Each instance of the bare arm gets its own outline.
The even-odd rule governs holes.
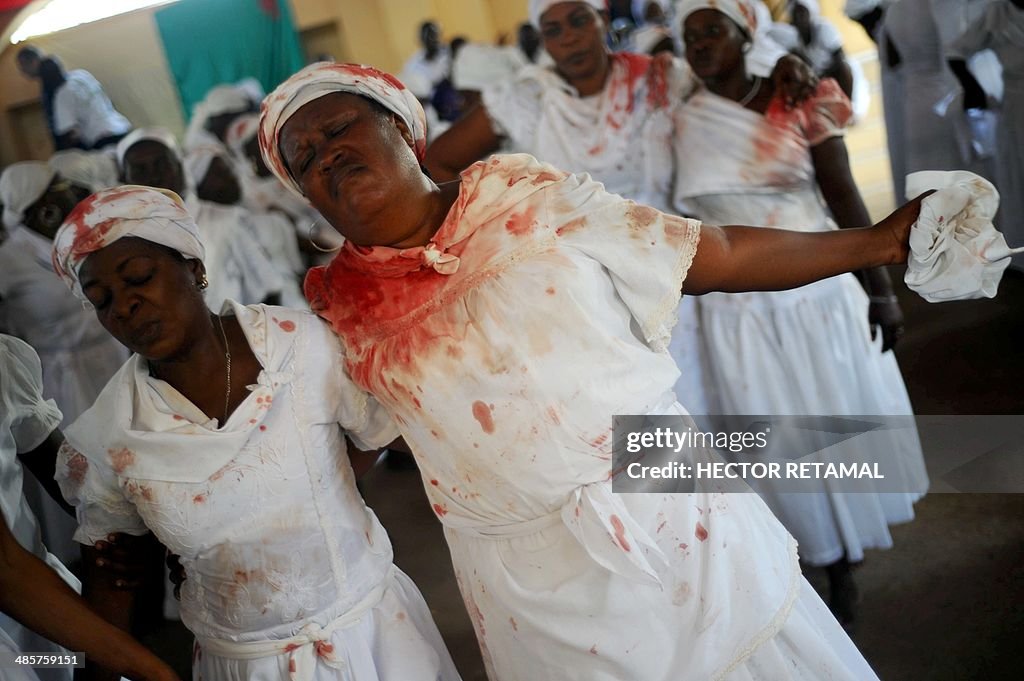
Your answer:
[[[870,223],[870,217],[852,175],[845,144],[842,137],[832,137],[815,146],[811,150],[817,181],[823,196],[837,224],[842,228],[858,227]],[[869,319],[874,334],[877,325],[882,328],[883,339],[883,352],[892,349],[903,332],[903,316],[895,296],[890,276],[884,267],[874,267],[862,271],[861,280],[866,292],[870,296]]]
[[[835,79],[844,93],[848,98],[852,98],[853,94],[853,73],[842,49],[840,48],[835,51],[832,56],[832,62],[824,75]]]
[[[55,429],[39,446],[28,452],[18,455],[19,459],[26,468],[28,468],[54,501],[66,512],[74,518],[75,514],[74,509],[64,498],[55,479],[55,472],[57,453],[64,439],[59,429]]]
[[[905,262],[907,258],[909,230],[919,214],[920,204],[925,194],[904,205],[873,227],[814,233],[809,233],[757,227],[737,226],[716,227],[702,224],[700,244],[685,282],[685,293],[697,295],[715,291],[731,292],[781,290],[798,287],[818,280],[861,269]]]
[[[494,133],[486,108],[479,103],[434,141],[427,150],[425,164],[435,182],[443,182],[457,179],[460,172],[473,163],[498,150],[500,143],[500,137]]]
[[[0,609],[29,628],[71,650],[84,651],[89,659],[131,679],[142,681],[179,681],[177,677],[169,667],[127,634],[102,619],[87,607],[85,602],[54,572],[44,563],[19,545],[4,522],[0,522]]]

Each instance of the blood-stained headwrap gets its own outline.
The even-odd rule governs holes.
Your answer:
[[[604,0],[530,0],[529,7],[529,14],[531,23],[539,30],[541,18],[546,11],[555,5],[571,2],[588,5],[598,11],[606,11],[608,8],[608,3]]]
[[[279,147],[281,131],[287,121],[306,104],[326,95],[339,92],[360,95],[378,103],[401,118],[410,131],[414,141],[412,147],[417,159],[422,162],[426,149],[426,118],[419,100],[395,77],[372,67],[362,65],[321,62],[306,67],[289,78],[264,99],[261,109],[260,130],[259,135],[261,152],[268,167],[280,181],[294,193],[303,196],[299,186],[288,171]]]
[[[675,20],[681,24],[693,12],[704,9],[716,10],[726,15],[743,30],[748,38],[752,38],[757,32],[758,24],[754,5],[747,0],[678,0],[675,5]]]
[[[187,211],[181,198],[172,191],[139,186],[128,185],[111,188],[92,195],[78,204],[55,235],[52,257],[54,269],[78,298],[88,304],[79,281],[79,269],[89,255],[124,237],[138,237],[177,250],[184,258],[204,260],[205,252],[196,223]]]
[[[239,159],[246,159],[245,146],[250,140],[258,135],[260,122],[260,116],[257,114],[248,114],[241,116],[231,123],[227,130],[225,137],[225,143],[232,153]]]

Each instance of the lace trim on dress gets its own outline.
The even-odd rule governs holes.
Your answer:
[[[672,331],[678,321],[678,310],[684,282],[695,256],[700,239],[700,222],[687,220],[685,240],[679,252],[679,257],[673,271],[672,286],[654,310],[646,319],[640,320],[641,328],[648,343],[656,352],[666,352],[671,338]],[[666,215],[665,220],[682,219]]]

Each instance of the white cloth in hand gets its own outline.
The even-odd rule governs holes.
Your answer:
[[[982,177],[966,171],[923,171],[908,175],[906,181],[907,198],[911,198],[931,189],[938,190],[922,202],[918,221],[912,226],[909,240],[910,252],[905,283],[929,302],[937,302],[995,296],[1003,273],[1010,262],[1011,253],[1002,234],[994,228],[992,221],[999,204],[999,195],[994,186]]]

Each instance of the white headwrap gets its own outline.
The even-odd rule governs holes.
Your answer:
[[[12,229],[22,223],[25,211],[39,200],[44,194],[57,173],[45,163],[32,161],[15,163],[7,167],[0,176],[0,200],[3,204],[3,225],[8,229]]]
[[[911,198],[931,189],[938,190],[923,200],[917,222],[912,226],[909,240],[910,252],[905,280],[909,287],[930,302],[935,302],[995,296],[1003,273],[1009,264],[1011,254],[1024,252],[1024,248],[1010,249],[1001,233],[996,230],[991,222],[999,206],[999,196],[994,186],[982,177],[966,171],[923,171],[910,174],[906,179],[907,198]]]
[[[186,210],[182,199],[171,191],[138,186],[126,185],[98,192],[80,203],[72,212],[55,235],[52,258],[54,268],[77,298],[87,303],[79,281],[79,269],[89,255],[124,237],[138,237],[174,249],[187,259],[203,260],[205,252],[196,223]]]
[[[757,11],[750,0],[678,0],[675,6],[675,20],[681,25],[689,15],[696,11],[703,9],[709,9],[716,10],[724,14],[745,31],[748,38],[752,38],[757,32],[758,23],[757,18]]]
[[[123,170],[124,166],[124,158],[129,149],[136,144],[145,141],[155,141],[167,146],[180,160],[181,156],[179,147],[173,135],[166,128],[154,127],[148,128],[136,128],[119,142],[116,148],[117,165]]]
[[[541,18],[546,11],[555,5],[570,2],[576,2],[590,6],[599,12],[607,10],[607,2],[604,0],[530,0],[529,9],[530,22],[539,29]]]
[[[49,166],[65,178],[94,192],[114,186],[118,184],[118,174],[117,165],[113,157],[104,152],[87,152],[76,150],[66,150],[55,153],[48,161]]]
[[[226,133],[225,142],[230,150],[234,154],[240,159],[245,159],[246,157],[244,146],[252,139],[258,135],[260,116],[254,113],[241,116],[231,123]]]
[[[426,119],[423,109],[415,95],[395,77],[370,66],[322,62],[308,66],[292,76],[265,98],[261,110],[260,149],[267,166],[282,183],[298,196],[303,196],[299,187],[288,171],[279,149],[279,134],[286,122],[305,105],[325,95],[340,92],[355,94],[373,100],[400,117],[409,129],[414,141],[412,148],[418,160],[423,161],[426,149]]]
[[[184,137],[184,146],[186,150],[211,142],[219,142],[216,137],[204,128],[210,118],[224,114],[250,111],[262,97],[260,84],[252,79],[247,79],[236,84],[227,84],[219,85],[209,90],[202,101],[194,106],[191,119]]]
[[[183,161],[185,171],[192,184],[199,186],[205,178],[214,159],[218,157],[224,158],[231,165],[229,153],[222,145],[205,145],[196,148],[188,153]]]

